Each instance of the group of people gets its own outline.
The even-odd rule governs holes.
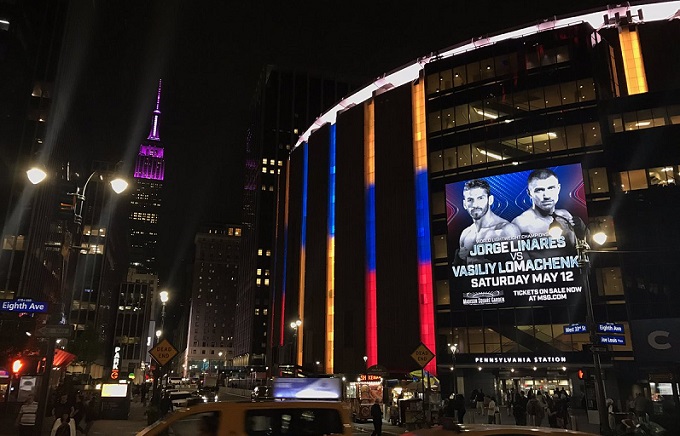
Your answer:
[[[59,393],[55,396],[56,400],[50,410],[53,421],[50,436],[76,436],[78,433],[87,435],[92,425],[94,419],[93,404],[93,400],[79,393],[73,396],[73,401],[68,393]],[[21,407],[15,423],[18,428],[20,435],[30,435],[37,434],[36,427],[37,422],[38,404],[34,399],[32,392]]]
[[[568,409],[570,398],[566,391],[563,387],[562,390],[556,390],[552,396],[539,390],[535,391],[530,389],[526,395],[524,391],[520,391],[510,395],[509,409],[514,417],[516,425],[523,425],[541,426],[546,418],[549,426],[553,428],[568,428],[570,421]]]
[[[58,395],[58,399],[55,403],[52,409],[52,414],[54,421],[51,432],[51,436],[76,436],[79,432],[86,435],[92,426],[94,418],[93,407],[93,400],[88,395],[87,399],[82,393],[77,393],[73,397],[67,393],[63,392]]]

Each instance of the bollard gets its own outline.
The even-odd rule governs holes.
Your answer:
[[[571,430],[578,431],[578,421],[577,416],[573,415],[570,414],[569,417],[569,426],[568,426]]]

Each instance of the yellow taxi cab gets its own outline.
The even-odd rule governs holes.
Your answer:
[[[342,401],[316,401],[294,400],[292,401],[271,401],[253,402],[249,401],[206,403],[193,406],[176,411],[139,432],[137,436],[174,435],[198,435],[203,436],[230,435],[352,435],[352,430],[348,410]]]
[[[507,425],[479,424],[460,424],[445,421],[443,425],[428,429],[416,430],[412,432],[404,433],[404,436],[454,436],[458,435],[467,436],[573,436],[597,436],[595,434],[571,430],[543,427],[538,427]]]

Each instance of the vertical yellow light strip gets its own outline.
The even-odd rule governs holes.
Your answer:
[[[334,321],[335,317],[334,302],[334,292],[335,270],[334,266],[335,242],[335,201],[336,181],[335,177],[336,173],[336,124],[330,125],[329,144],[329,148],[328,213],[327,217],[328,223],[327,245],[326,296],[326,333],[325,356],[325,372],[329,374],[334,373]]]
[[[621,48],[628,93],[630,95],[645,93],[648,91],[645,71],[638,33],[636,28],[631,29],[629,25],[622,25],[619,29],[619,36]]]

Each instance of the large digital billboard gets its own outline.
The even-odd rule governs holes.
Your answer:
[[[446,196],[451,303],[453,309],[543,305],[552,304],[571,304],[582,296],[582,283],[575,246],[577,238],[584,237],[588,220],[581,164],[572,164],[504,174],[446,184]],[[559,237],[549,229],[556,226],[562,231]]]

